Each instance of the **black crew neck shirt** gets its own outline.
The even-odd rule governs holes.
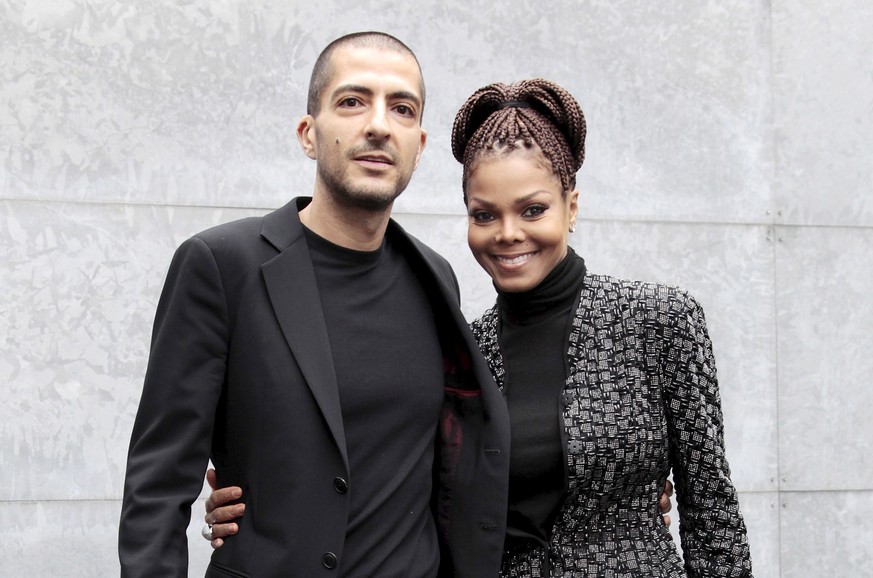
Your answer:
[[[348,482],[350,506],[345,545],[339,567],[342,578],[368,577],[429,578],[436,576],[439,564],[439,545],[430,505],[435,436],[443,399],[443,360],[435,322],[426,293],[403,254],[387,238],[377,251],[361,252],[335,245],[306,229],[306,240],[310,249],[330,341],[339,392],[350,470]]]

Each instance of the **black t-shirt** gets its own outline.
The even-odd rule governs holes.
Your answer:
[[[443,361],[434,318],[425,291],[404,257],[387,239],[377,251],[363,252],[342,248],[306,230],[327,326],[337,379],[350,469],[348,484],[350,507],[345,546],[339,568],[342,577],[429,578],[436,576],[439,564],[439,546],[430,504],[435,436],[443,398]]]

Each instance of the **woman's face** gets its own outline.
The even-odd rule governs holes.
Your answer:
[[[467,180],[468,244],[475,258],[492,278],[499,289],[506,292],[523,292],[535,288],[566,255],[569,229],[576,219],[578,191],[572,191],[563,197],[560,180],[554,175],[543,153],[520,150],[505,156],[482,159],[470,173]]]

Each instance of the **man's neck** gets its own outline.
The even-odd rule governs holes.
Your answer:
[[[315,194],[310,204],[298,213],[302,224],[321,237],[337,245],[350,249],[361,251],[372,251],[378,249],[382,242],[390,216],[392,204],[382,211],[375,211],[338,205],[328,196]]]

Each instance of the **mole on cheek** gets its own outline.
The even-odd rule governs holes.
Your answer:
[[[336,144],[340,144],[340,139],[338,138],[336,138],[335,142]]]

